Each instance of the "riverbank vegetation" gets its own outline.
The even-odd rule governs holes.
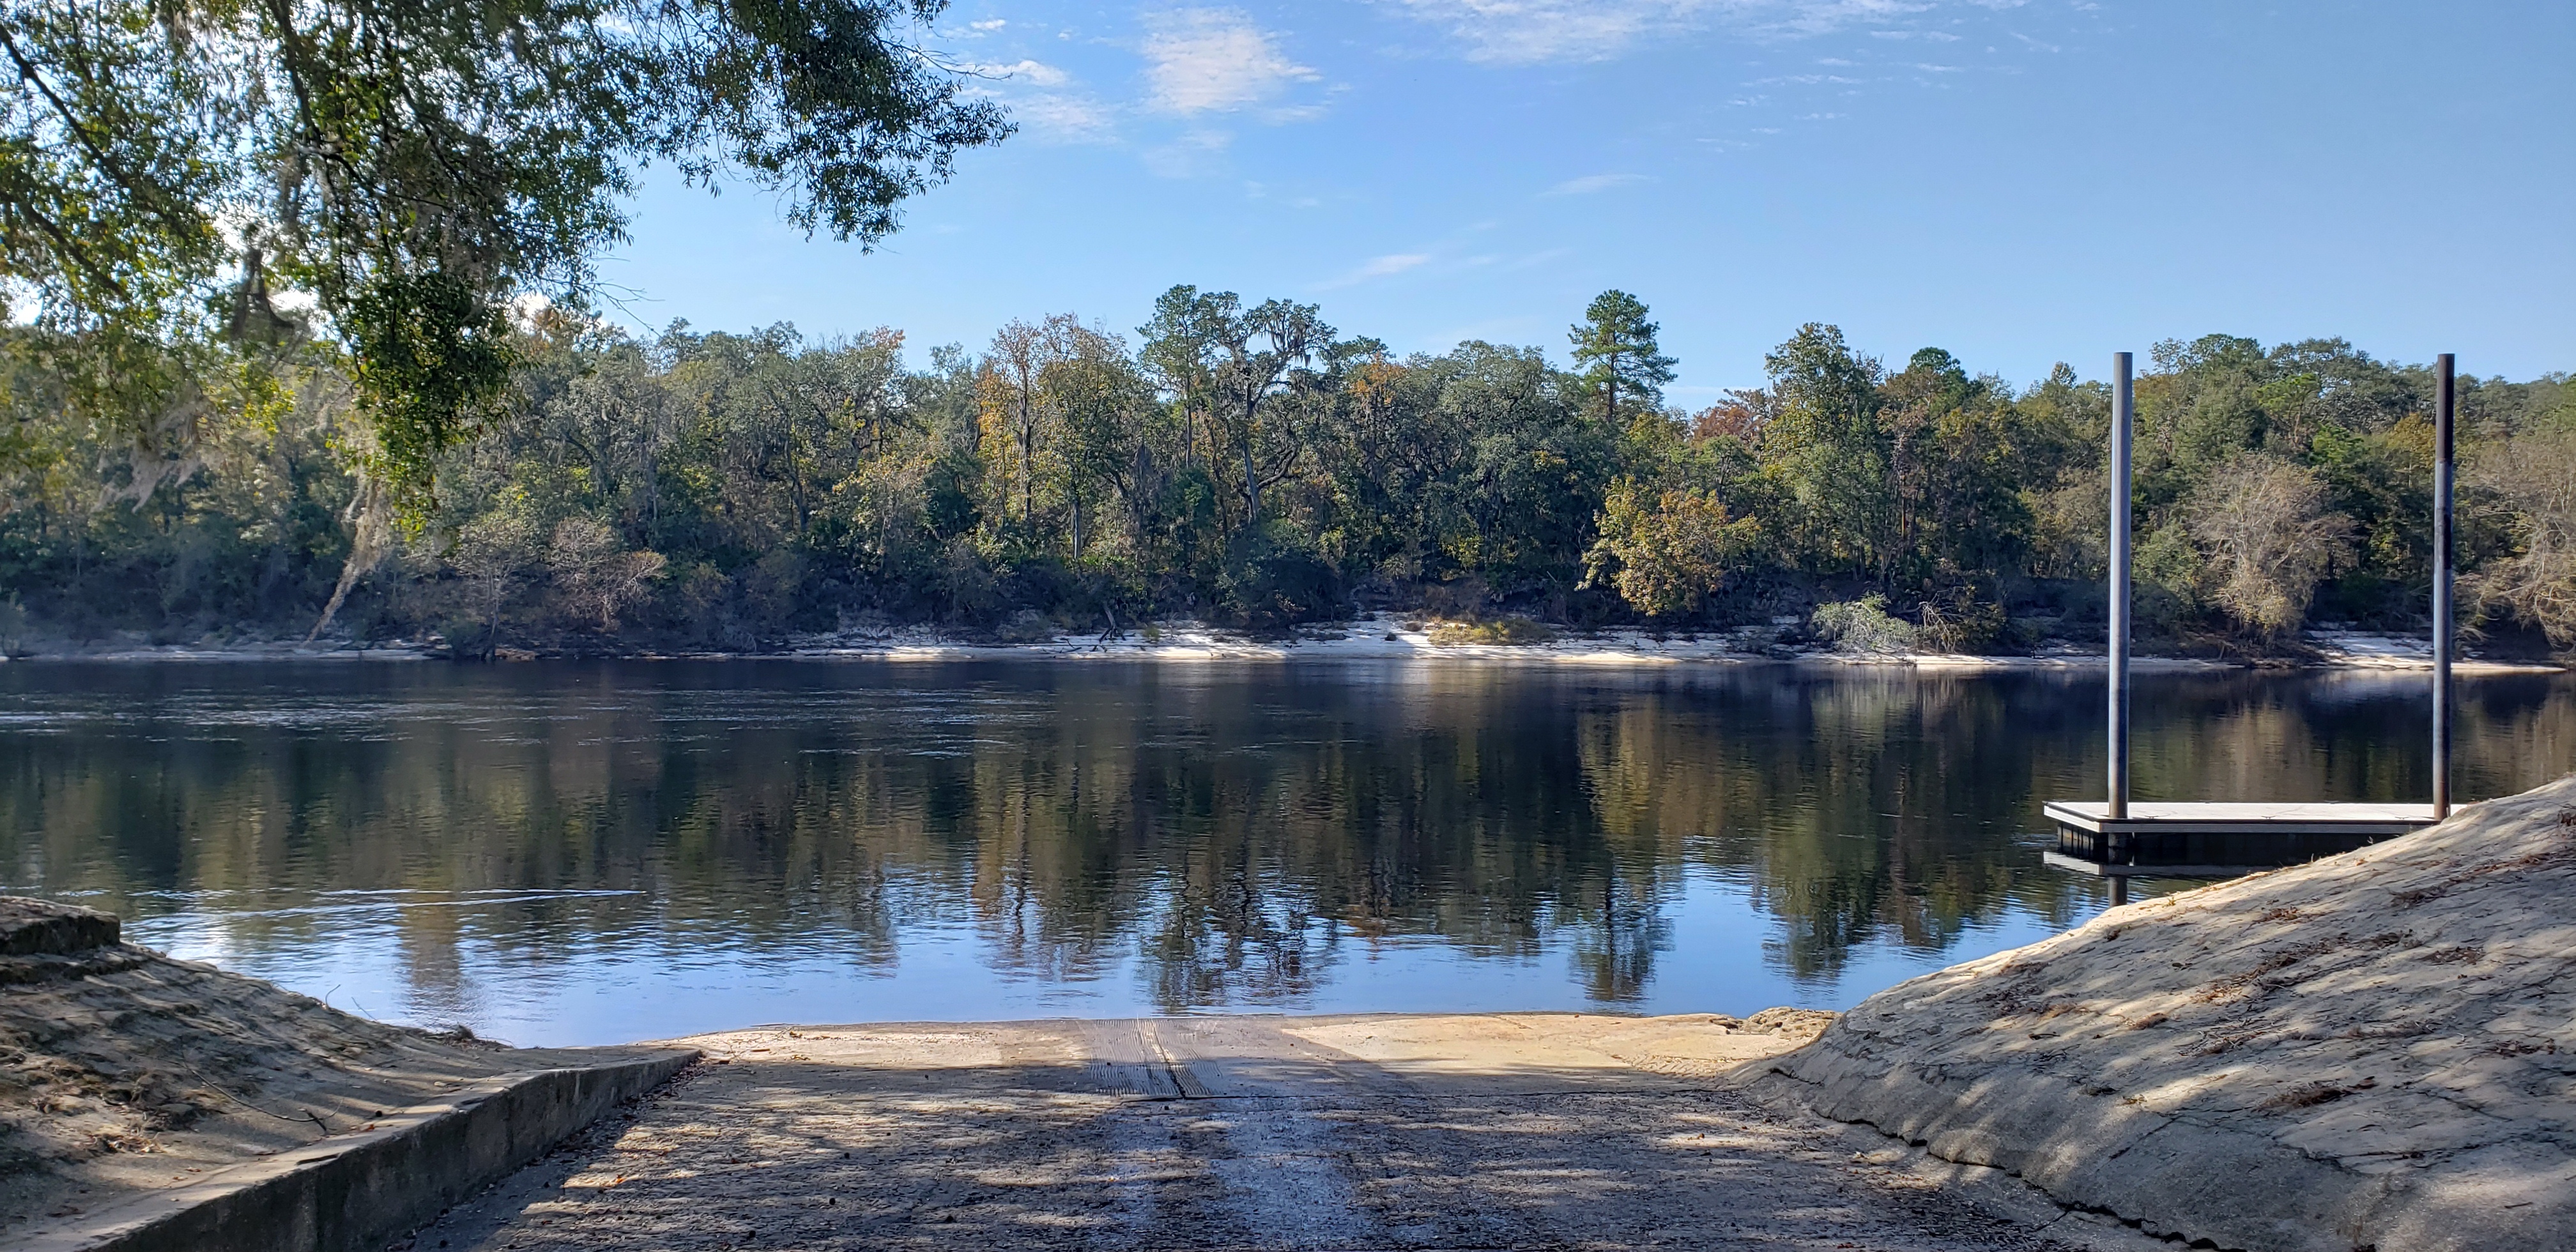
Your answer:
[[[469,655],[502,646],[762,648],[797,635],[875,623],[932,622],[1007,638],[1182,615],[1265,629],[1391,607],[1472,623],[1519,617],[1574,627],[1639,621],[1675,631],[1783,621],[1851,647],[2007,651],[2099,636],[2107,389],[2066,366],[2020,387],[1928,347],[1894,363],[1858,352],[1832,325],[1801,326],[1766,356],[1767,382],[1692,411],[1666,402],[1673,367],[1641,302],[1609,291],[1574,325],[1564,365],[1537,348],[1466,342],[1445,353],[1403,356],[1325,323],[1317,307],[1180,286],[1132,336],[1067,314],[1003,326],[987,344],[914,352],[895,329],[816,342],[789,328],[631,336],[584,317],[537,308],[508,328],[511,383],[487,433],[436,455],[424,490],[407,504],[377,488],[359,375],[324,336],[241,347],[238,391],[199,397],[179,438],[152,443],[81,415],[44,327],[8,330],[0,581],[37,631],[81,637],[134,629],[181,641],[229,631],[301,632],[330,609],[336,629],[371,637],[436,635]],[[2430,376],[2329,339],[2273,345],[2218,334],[2158,345],[2140,376],[2137,499],[2144,624],[2169,644],[2278,650],[2318,620],[2405,631],[2420,623],[2429,576]],[[2576,641],[2576,395],[2556,376],[2463,380],[2463,587],[2485,629],[2567,649]]]
[[[1134,332],[1065,314],[1009,323],[984,343],[922,349],[892,329],[815,341],[790,328],[628,334],[600,321],[596,258],[625,235],[624,199],[657,161],[695,185],[744,182],[775,194],[791,224],[865,246],[896,230],[900,205],[1012,130],[1001,108],[934,48],[944,0],[751,0],[719,6],[515,0],[466,12],[401,0],[253,7],[116,0],[0,0],[13,77],[0,97],[0,641],[135,631],[177,642],[233,633],[435,637],[465,656],[515,649],[750,648],[870,623],[929,622],[1011,638],[1177,615],[1266,630],[1382,607],[1424,611],[1478,636],[1625,621],[1684,631],[1753,622],[1859,647],[2007,651],[2099,635],[2106,392],[2067,367],[2020,386],[1930,348],[1882,361],[1822,323],[1797,328],[1766,357],[1767,380],[1693,408],[1670,403],[1674,366],[1642,301],[1610,290],[1584,310],[1561,355],[1480,341],[1411,356],[1327,324],[1317,306],[1173,286]],[[2274,345],[2218,334],[2159,345],[2141,382],[2140,551],[2149,631],[2178,647],[2277,651],[2319,618],[2407,630],[2426,599],[2430,444],[2425,370],[2378,360],[2337,339]],[[2576,403],[2560,373],[2530,381],[2467,378],[2466,585],[2476,626],[2576,650]]]

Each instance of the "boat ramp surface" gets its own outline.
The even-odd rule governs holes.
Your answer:
[[[1825,1015],[1788,1010],[1751,1019],[1538,1014],[1419,1017],[1213,1016],[1140,1020],[774,1028],[691,1039],[712,1058],[657,1097],[416,1237],[417,1249],[795,1248],[1052,1249],[1867,1248],[1891,1251],[2162,1247],[2112,1221],[2068,1212],[2002,1172],[1938,1162],[1883,1135],[1758,1102],[1730,1075],[1808,1040]]]

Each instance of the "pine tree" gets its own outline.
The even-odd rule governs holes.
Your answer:
[[[1590,388],[1603,397],[1605,421],[1616,428],[1621,394],[1652,404],[1661,402],[1661,385],[1674,379],[1674,358],[1661,354],[1657,341],[1658,325],[1647,320],[1648,307],[1634,295],[1614,289],[1598,295],[1586,309],[1586,322],[1570,329],[1574,358]]]

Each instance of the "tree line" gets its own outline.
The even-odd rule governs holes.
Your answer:
[[[187,410],[138,440],[130,422],[87,419],[57,326],[0,330],[8,421],[0,437],[0,575],[21,635],[145,630],[174,641],[245,630],[439,638],[465,656],[501,649],[764,648],[816,633],[914,621],[1014,638],[1185,617],[1268,630],[1383,608],[1481,625],[1495,637],[1629,622],[1672,631],[1754,626],[1852,647],[2008,651],[2100,637],[2108,390],[2065,364],[2021,387],[1927,347],[1896,363],[1862,353],[1830,324],[1803,325],[1765,356],[1766,380],[1695,411],[1666,401],[1674,366],[1642,301],[1605,291],[1570,329],[1563,366],[1538,347],[1475,342],[1408,356],[1328,324],[1315,305],[1174,286],[1131,334],[1068,314],[1006,324],[987,343],[912,354],[894,329],[813,341],[791,327],[633,336],[571,311],[536,308],[506,326],[507,387],[475,433],[431,448],[400,494],[383,490],[381,420],[349,355],[287,313],[264,338],[211,341]],[[2143,628],[2170,647],[2279,652],[2317,621],[2404,631],[2421,624],[2429,576],[2430,374],[2329,339],[2276,344],[2215,334],[2157,345],[2139,378],[2135,500]],[[2461,568],[2471,619],[2494,638],[2576,650],[2576,394],[2554,373],[2526,382],[2462,380]]]
[[[1184,614],[1265,629],[1383,606],[1440,614],[1502,637],[1628,620],[1676,630],[1780,622],[1851,648],[2013,649],[2099,631],[2104,391],[2066,368],[2019,388],[1929,348],[1896,363],[1856,352],[1832,326],[1802,326],[1767,357],[1767,381],[1695,412],[1666,404],[1673,368],[1640,301],[1605,292],[1573,330],[1565,369],[1537,348],[1474,343],[1414,356],[1334,329],[1313,305],[1174,287],[1133,334],[1059,315],[910,359],[892,330],[814,343],[792,329],[627,336],[596,322],[595,259],[625,235],[625,199],[655,162],[697,185],[743,182],[776,194],[790,224],[867,246],[898,229],[900,208],[1013,126],[939,47],[945,0],[328,0],[253,6],[178,0],[0,0],[0,304],[0,641],[137,629],[180,640],[241,628],[441,637],[466,654],[516,647],[755,647],[863,622],[932,621],[1008,635]],[[2148,627],[2175,646],[2278,650],[2318,618],[2404,629],[2421,615],[2426,568],[2427,376],[2328,339],[2275,345],[2212,335],[2160,346],[2141,386],[2140,552]],[[2524,382],[2469,379],[2463,569],[2478,629],[2576,649],[2576,449],[2563,373]]]

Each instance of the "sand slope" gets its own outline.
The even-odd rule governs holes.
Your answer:
[[[567,1064],[595,1063],[598,1054],[512,1049],[368,1021],[266,983],[121,943],[112,915],[33,900],[0,897],[0,1245],[32,1228],[87,1216],[126,1198],[192,1181],[212,1171],[367,1128],[382,1112],[433,1100],[479,1079]]]
[[[2065,936],[1903,983],[1862,1003],[1808,1048],[1772,1064],[1823,1112],[1921,1142],[1944,1159],[2009,1168],[2064,1201],[2146,1220],[2148,1228],[2233,1248],[2321,1252],[2576,1248],[2576,926],[2576,777],[2477,807],[2431,830],[2348,855],[2114,910]]]

